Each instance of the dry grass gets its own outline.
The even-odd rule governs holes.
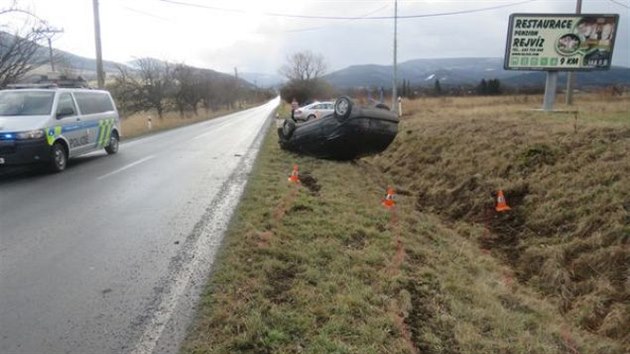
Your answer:
[[[628,149],[628,124],[621,113],[628,111],[628,99],[603,103],[592,99],[600,120],[580,115],[576,134],[572,116],[550,116],[527,110],[538,103],[535,98],[504,97],[496,98],[425,99],[406,105],[414,113],[405,117],[394,145],[380,156],[351,163],[338,163],[294,155],[278,149],[276,132],[271,130],[224,244],[197,319],[182,351],[191,353],[625,353],[628,306],[626,281],[622,290],[612,274],[622,269],[627,251],[627,214],[618,203],[628,200],[628,159],[619,155]],[[490,215],[494,189],[504,187],[514,210],[507,216]],[[379,205],[388,184],[394,184],[400,191],[395,214]],[[294,162],[299,164],[303,185],[296,188],[286,182]],[[596,270],[583,280],[575,280],[576,266],[589,263]],[[585,235],[571,236],[564,228],[571,219]],[[580,281],[591,285],[585,293],[575,292]],[[586,226],[597,217],[604,220],[593,229]],[[601,171],[589,164],[601,162]]]
[[[527,285],[549,299],[572,325],[629,347],[630,337],[630,207],[630,97],[578,96],[576,114],[548,114],[530,111],[529,107],[540,104],[540,97],[505,97],[417,100],[406,105],[409,112],[401,125],[401,134],[386,153],[369,161],[415,199],[415,209],[437,215],[445,222],[458,225],[461,233],[466,233],[512,269],[519,283]],[[502,188],[513,210],[504,216],[493,212],[494,192]],[[487,234],[479,229],[486,227],[492,232]]]
[[[121,123],[122,127],[123,138],[128,139],[165,130],[167,130],[207,120],[235,112],[238,110],[231,110],[223,109],[207,112],[201,108],[197,117],[191,112],[186,112],[183,118],[178,112],[165,112],[160,119],[155,111],[150,111],[140,112],[123,118]],[[151,128],[149,128],[148,121],[151,117]],[[244,109],[250,108],[246,106]]]

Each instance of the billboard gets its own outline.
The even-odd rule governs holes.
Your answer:
[[[511,14],[510,18],[504,63],[505,70],[542,70],[549,71],[605,70],[609,69],[611,64],[615,37],[619,18],[618,14]]]

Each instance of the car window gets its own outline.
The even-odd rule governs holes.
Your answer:
[[[41,115],[48,115],[51,113],[54,96],[54,92],[22,91],[7,91],[3,92],[0,92],[0,116],[18,116]]]
[[[315,109],[321,109],[321,105],[319,103],[318,105],[314,105],[311,109],[317,110]]]
[[[76,99],[82,114],[90,114],[101,113],[105,112],[114,111],[114,108],[111,100],[108,94],[103,92],[75,92],[74,95]]]
[[[71,95],[68,93],[62,93],[59,97],[58,105],[57,106],[56,115],[57,115],[61,114],[64,110],[71,109],[73,113],[65,116],[72,116],[76,115],[77,110]]]

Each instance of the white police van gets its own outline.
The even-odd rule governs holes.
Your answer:
[[[48,164],[52,171],[59,172],[65,169],[68,158],[103,149],[109,154],[115,154],[118,150],[121,133],[119,115],[113,100],[107,91],[77,88],[59,88],[54,85],[43,85],[14,85],[15,89],[0,90],[0,166],[40,163]]]

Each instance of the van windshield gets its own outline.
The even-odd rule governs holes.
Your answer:
[[[23,116],[44,115],[48,115],[51,113],[54,96],[54,92],[30,91],[0,91],[0,116]]]

